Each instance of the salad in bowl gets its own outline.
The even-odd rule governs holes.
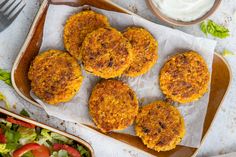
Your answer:
[[[18,119],[7,115],[0,112],[0,157],[91,157],[90,151],[86,147],[74,140],[64,136],[58,133],[39,127],[35,125]]]

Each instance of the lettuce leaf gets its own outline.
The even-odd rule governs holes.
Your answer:
[[[47,141],[49,140],[50,142],[52,139],[51,135],[50,134],[49,135],[50,131],[46,129],[42,129],[39,135],[38,136],[38,142],[39,144],[43,144],[48,147],[50,147],[50,145]]]
[[[50,157],[69,157],[68,153],[66,152],[68,151],[62,150],[57,151],[59,152],[54,151]]]
[[[81,145],[77,145],[77,150],[80,152],[81,156],[88,157],[90,157],[90,153],[82,146]]]
[[[52,140],[52,138],[50,134],[49,135],[50,131],[46,129],[42,129],[41,131],[41,135],[49,140]]]
[[[61,141],[66,144],[72,144],[73,142],[74,141],[70,139],[57,133],[52,132],[51,135],[51,136],[53,139]]]
[[[230,33],[229,29],[223,26],[218,24],[211,20],[206,21],[208,22],[204,21],[200,24],[201,31],[206,35],[210,34],[215,37],[221,38],[222,39],[227,37],[231,35],[228,33]]]
[[[54,143],[72,144],[73,142],[74,141],[70,139],[57,133],[52,132],[46,129],[42,129],[39,137],[37,138],[39,139],[38,143],[41,144],[46,144],[44,145],[48,146]]]
[[[4,81],[4,82],[10,86],[12,86],[11,79],[11,74],[8,72],[1,69],[0,70],[0,80]]]
[[[17,131],[11,130],[6,130],[5,132],[5,136],[7,140],[6,148],[11,150],[11,151],[16,149],[19,145],[19,144],[18,142],[21,136],[20,135]]]
[[[11,130],[7,130],[5,133],[6,139],[7,137],[7,142],[12,143],[17,143],[21,136],[20,136],[19,132],[18,132]]]
[[[36,132],[34,128],[30,128],[22,127],[20,126],[17,131],[18,131],[21,136],[20,140],[19,138],[19,143],[23,145],[27,143],[29,143],[35,141],[35,140],[37,136]]]
[[[11,151],[11,150],[6,147],[6,144],[0,144],[0,154],[5,154]]]

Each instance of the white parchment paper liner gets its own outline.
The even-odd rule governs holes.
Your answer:
[[[159,59],[153,68],[149,72],[142,76],[135,78],[127,78],[123,77],[119,79],[129,84],[131,88],[135,91],[140,101],[140,106],[156,100],[163,99],[163,95],[159,88],[158,78],[160,69],[166,60],[173,54],[187,50],[193,50],[201,54],[207,63],[210,73],[212,70],[212,65],[214,50],[217,42],[208,39],[195,37],[174,29],[173,29],[156,24],[139,17],[139,16],[126,14],[103,10],[91,7],[94,10],[107,16],[112,26],[121,31],[130,26],[138,26],[143,27],[150,31],[157,40],[159,45],[158,52]],[[48,105],[40,100],[32,93],[31,94],[36,101],[43,106],[43,107],[48,114],[64,120],[92,125],[94,125],[91,120],[88,111],[88,100],[92,89],[99,79],[99,78],[87,73],[83,71],[84,80],[81,88],[77,95],[69,102],[60,104],[59,106]],[[60,5],[50,5],[47,14],[44,29],[43,41],[39,52],[50,49],[57,49],[64,50],[63,39],[63,29],[67,18],[71,15],[82,10],[82,7],[72,7]],[[207,109],[209,98],[209,91],[198,101],[184,105],[179,105],[178,108],[184,117],[186,128],[186,134],[180,145],[192,147],[199,147],[201,139],[204,121]],[[132,126],[120,132],[136,135]]]

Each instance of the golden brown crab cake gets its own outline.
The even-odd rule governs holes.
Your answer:
[[[127,39],[123,37],[123,36],[120,32],[113,28],[100,28],[87,35],[82,45],[82,59],[84,66],[85,70],[97,76],[99,76],[106,79],[109,78],[113,78],[121,75],[127,68],[130,64],[133,58],[133,53],[132,48],[130,44]]]
[[[128,39],[131,44],[133,48],[134,58],[131,64],[125,72],[124,74],[127,76],[134,77],[144,74],[153,67],[153,66],[156,62],[158,57],[157,52],[158,54],[158,44],[154,37],[145,29],[143,28],[133,27],[129,27],[123,34],[124,37]]]
[[[67,51],[74,57],[79,60],[81,59],[81,51],[80,49],[83,41],[87,34],[90,33],[95,30],[102,27],[106,27],[110,26],[109,22],[106,16],[103,15],[90,10],[86,11],[83,11],[73,15],[69,17],[69,18],[66,22],[64,29],[64,45]]]
[[[210,78],[210,74],[206,63],[204,59],[198,53],[191,51],[188,52],[180,53],[173,56],[165,63],[161,70],[160,75],[160,87],[163,92],[166,96],[168,98],[174,101],[181,103],[187,103],[192,102],[199,99],[201,97],[207,92],[209,84]]]
[[[115,130],[121,130],[126,128],[132,124],[138,112],[138,101],[136,95],[132,89],[126,84],[120,81],[116,80],[103,80],[95,86],[92,92],[91,96],[89,100],[89,111],[92,118],[97,127],[103,132],[107,132]]]
[[[135,127],[136,135],[140,137],[145,145],[149,148],[158,151],[167,151],[175,148],[177,144],[179,144],[184,136],[185,134],[185,129],[184,120],[177,108],[165,102],[161,101],[157,101],[150,104],[143,106],[140,110],[137,116],[135,123]]]
[[[48,50],[38,55],[33,61],[29,69],[28,77],[31,82],[31,88],[35,95],[44,101],[49,104],[55,105],[62,102],[66,102],[72,99],[73,97],[80,88],[83,79],[80,66],[75,58],[71,57],[68,53],[58,50]]]

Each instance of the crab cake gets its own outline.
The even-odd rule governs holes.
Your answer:
[[[157,101],[150,104],[143,106],[140,110],[137,116],[136,121],[135,127],[136,135],[140,137],[145,145],[149,148],[158,151],[167,151],[175,148],[177,144],[179,144],[184,136],[185,134],[185,129],[184,120],[177,108],[165,102],[161,101]]]
[[[207,92],[210,79],[210,74],[206,63],[202,57],[197,53],[192,51],[189,52],[181,53],[173,56],[165,63],[161,70],[160,75],[160,87],[163,92],[166,96],[168,98],[174,101],[181,103],[187,103],[192,102],[199,99],[201,97]]]
[[[123,36],[120,32],[113,28],[100,28],[87,35],[82,45],[82,60],[86,71],[90,72],[95,75],[99,76],[103,78],[113,78],[119,76],[127,69],[131,62],[133,58],[133,53],[132,48],[130,44],[127,39],[123,37]]]
[[[132,124],[138,112],[138,101],[134,92],[129,86],[122,82],[117,80],[103,80],[103,81],[97,84],[94,88],[92,92],[91,96],[89,100],[89,111],[92,118],[97,127],[103,132],[107,132],[115,130],[121,130],[126,128]]]
[[[29,69],[28,77],[31,82],[31,88],[35,95],[47,103],[55,105],[62,102],[66,102],[72,99],[73,97],[79,89],[81,85],[83,79],[80,67],[76,60],[67,53],[59,50],[48,50],[38,55],[33,61]]]
[[[145,73],[150,69],[151,69],[154,64],[156,63],[158,56],[157,57],[157,52],[158,44],[154,37],[146,30],[142,28],[134,27],[129,27],[123,34],[123,36],[128,39],[131,44],[133,48],[134,58],[131,64],[125,72],[124,74],[127,76],[134,77],[141,75]]]
[[[67,51],[69,51],[70,54],[77,59],[81,60],[81,51],[80,49],[83,41],[87,34],[92,32],[92,31],[97,29],[101,27],[106,27],[110,25],[107,18],[103,15],[95,12],[93,11],[83,11],[81,12],[70,16],[65,25],[64,30],[64,44]]]

